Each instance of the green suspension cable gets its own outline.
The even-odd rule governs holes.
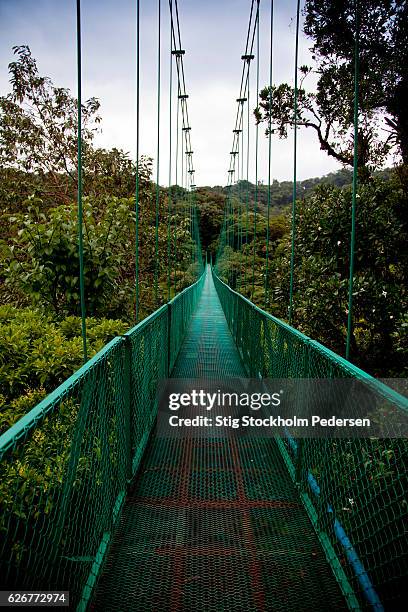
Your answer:
[[[190,225],[191,247],[191,262],[194,263],[195,259],[195,245],[194,241],[195,237],[194,230],[193,209],[194,204],[193,199],[193,193],[190,185],[190,220]]]
[[[248,84],[247,107],[247,145],[246,168],[246,179],[247,183],[246,188],[246,240],[245,244],[247,248],[248,242],[249,220],[249,170],[250,148],[250,87],[249,72],[250,68],[248,65]],[[245,263],[244,270],[244,282],[245,288],[247,285],[247,266]]]
[[[232,225],[233,221],[232,212],[232,204],[231,193],[233,177],[233,173],[231,171],[230,173],[228,189],[228,220],[227,231],[228,229],[227,238],[227,242],[230,249],[232,248],[232,240],[231,236],[232,232]],[[231,266],[228,266],[228,284],[231,285]]]
[[[191,188],[192,178],[191,180],[192,175],[190,172],[191,168],[191,164],[188,164],[188,176],[189,174],[188,181],[189,185],[188,186],[189,191],[188,195],[189,201],[189,221],[191,245],[191,262],[195,261],[194,260],[194,251],[193,230],[194,232],[193,223],[193,194]],[[190,155],[188,160],[191,160]]]
[[[154,290],[155,307],[158,308],[158,285],[159,263],[159,242],[158,237],[159,215],[159,202],[160,198],[159,175],[160,147],[160,110],[161,66],[161,0],[158,0],[158,69],[157,76],[158,74],[157,87],[157,163],[156,186],[156,198],[155,221],[155,267]]]
[[[77,0],[76,6],[77,10],[77,110],[78,108],[77,116],[78,120],[77,125],[77,162],[78,184],[77,195],[78,217],[78,240],[79,262],[80,288],[81,329],[83,348],[83,358],[84,364],[87,360],[87,344],[86,321],[85,292],[84,267],[83,230],[83,214],[82,191],[82,82],[81,73],[82,67],[81,44],[81,11],[80,0]]]
[[[235,251],[236,245],[236,238],[235,234],[236,224],[235,218],[236,211],[233,196],[233,194],[231,198],[232,221],[232,247],[233,251]],[[232,186],[236,184],[236,157],[234,154],[233,159],[233,168],[234,172],[232,174],[232,182],[231,189],[232,191]]]
[[[171,224],[172,202],[171,180],[172,176],[172,165],[171,161],[172,153],[172,77],[173,73],[172,66],[172,58],[173,44],[172,29],[170,26],[170,56],[169,79],[169,182],[168,205],[168,215],[167,238],[167,256],[168,262],[167,285],[167,300],[170,301],[171,297]],[[170,5],[170,17],[172,17],[172,0],[170,0],[169,7]]]
[[[190,184],[191,202],[191,262],[194,266],[194,264],[196,260],[196,239],[194,215],[194,194],[192,190],[191,191],[191,186]]]
[[[269,257],[269,232],[270,216],[271,194],[271,172],[272,150],[272,136],[271,131],[272,125],[271,121],[272,103],[272,90],[273,70],[272,72],[273,64],[273,29],[274,7],[273,0],[271,0],[270,29],[270,54],[269,79],[270,97],[269,101],[270,105],[270,111],[268,127],[268,183],[267,206],[267,217],[266,240],[266,258],[264,303],[266,309],[269,303],[268,296]]]
[[[182,142],[182,187],[184,191],[183,195],[184,207],[184,215],[186,230],[189,229],[190,222],[189,203],[189,195],[187,192],[187,158],[186,151],[188,150],[186,141],[185,132],[183,132],[185,111],[185,101],[183,98],[182,103],[182,124],[181,128],[182,132],[181,134]],[[183,275],[184,279],[184,283],[186,282],[187,270],[184,264],[184,273]]]
[[[193,189],[192,194],[192,241],[193,239],[192,246],[192,261],[193,265],[198,259],[197,241],[196,243],[197,236],[196,233],[195,214],[195,210],[196,204],[195,193]]]
[[[292,324],[293,312],[293,298],[294,276],[295,241],[296,227],[296,209],[297,187],[297,138],[298,92],[298,57],[299,35],[300,5],[300,0],[297,0],[296,29],[295,56],[295,66],[294,101],[294,146],[293,169],[293,187],[292,208],[291,247],[290,270],[289,306],[289,323]]]
[[[178,170],[179,148],[179,125],[180,105],[180,101],[179,97],[177,97],[177,104],[176,125],[176,150],[175,157],[176,161],[175,166],[175,181],[176,187],[178,184]],[[179,96],[180,90],[179,85],[178,87],[178,94]],[[178,60],[176,55],[176,57],[176,63]]]
[[[184,149],[184,141],[182,128],[183,126],[183,118],[184,114],[183,105],[183,101],[182,99],[181,106],[182,119],[181,124],[181,186],[183,190],[184,188],[184,156],[185,158]],[[185,214],[185,210],[184,213],[182,214]]]
[[[237,219],[238,227],[237,225],[238,237],[238,245],[237,247],[239,252],[240,264],[237,285],[237,290],[240,291],[241,284],[242,264],[242,247],[241,214],[242,193],[241,170],[241,164],[242,152],[240,149],[240,131],[237,134],[237,146],[238,154],[237,158],[238,170],[237,174],[238,192],[238,197],[239,203],[237,207]],[[241,109],[241,118],[239,124],[239,128],[242,132],[241,120],[242,122],[242,107]]]
[[[232,191],[232,188],[235,182],[235,160],[235,156],[233,156],[233,170],[234,170],[231,174],[230,195],[230,216],[231,221],[230,223],[231,227],[230,236],[230,240],[231,256],[232,258],[234,253],[235,239],[235,210]],[[231,285],[233,278],[233,268],[234,267],[230,266],[230,278],[229,285]]]
[[[190,186],[189,189],[188,195],[189,211],[189,228],[191,244],[191,255],[190,253],[191,260],[193,263],[194,257],[193,232],[193,196]]]
[[[254,294],[255,278],[256,241],[257,223],[258,186],[258,161],[259,127],[258,121],[256,124],[255,141],[255,190],[254,213],[254,242],[253,251],[252,274],[252,288],[251,297],[253,298]],[[258,106],[259,100],[259,54],[260,50],[259,39],[259,6],[260,0],[257,0],[257,13],[256,17],[257,41],[257,53],[256,82],[256,103]]]
[[[179,148],[179,125],[180,103],[179,97],[177,97],[177,103],[176,126],[176,142],[175,165],[175,181],[176,189],[177,209],[180,210],[178,198],[178,170]],[[175,272],[177,272],[177,221],[175,221],[174,226],[174,252]],[[174,292],[177,293],[177,274],[175,273],[174,278]],[[180,93],[180,88],[178,84],[178,96]],[[178,62],[178,59],[176,55],[176,62]]]
[[[359,87],[359,11],[358,0],[355,0],[355,30],[354,53],[354,148],[353,171],[352,198],[352,209],[351,228],[350,251],[349,282],[348,307],[347,336],[346,341],[346,359],[349,359],[350,355],[351,338],[353,333],[353,318],[352,314],[353,304],[353,297],[355,246],[356,212],[356,202],[358,182],[358,109]]]
[[[240,158],[241,167],[240,172],[241,179],[240,184],[240,201],[241,205],[240,210],[240,273],[239,288],[241,292],[242,280],[243,256],[243,228],[242,217],[243,187],[242,183],[244,179],[244,110],[242,105],[241,122],[241,135]]]
[[[182,130],[184,122],[184,99],[181,102],[181,112],[182,116],[181,125],[181,176],[182,198],[183,198],[182,203],[182,210],[183,210],[182,214],[184,219],[184,223],[186,222],[187,212],[187,207],[188,205],[186,201],[185,193],[184,188],[185,190],[185,175],[184,171],[185,169],[184,165],[185,159],[184,139]],[[184,282],[185,282],[186,274],[185,269],[183,275]]]
[[[136,176],[135,199],[135,322],[137,323],[139,319],[139,155],[140,133],[139,129],[140,123],[140,2],[137,0],[136,5],[137,14],[136,15]]]

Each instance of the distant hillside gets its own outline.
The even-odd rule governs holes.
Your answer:
[[[317,185],[322,184],[328,184],[340,187],[351,184],[352,180],[352,171],[347,169],[342,169],[336,172],[330,173],[322,177],[312,178],[297,182],[297,194],[300,198],[305,197],[311,194]],[[281,181],[274,180],[271,186],[271,208],[277,211],[291,203],[292,199],[293,183],[290,181]],[[255,184],[243,180],[231,186],[231,194],[239,199],[246,200],[248,192],[249,198],[249,202],[254,202],[255,198]],[[267,207],[268,199],[268,186],[261,183],[258,184],[258,203],[261,210]],[[228,192],[229,187],[217,186],[212,187],[202,187],[200,189],[226,196]],[[387,169],[378,173],[385,178],[388,178],[391,170]]]

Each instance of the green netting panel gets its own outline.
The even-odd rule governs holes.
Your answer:
[[[129,494],[101,574],[91,606],[92,610],[151,611],[182,610],[254,612],[258,610],[294,611],[305,610],[346,610],[346,604],[315,532],[275,440],[247,437],[237,440],[233,434],[224,438],[214,438],[202,431],[191,436],[191,429],[183,437],[175,439],[152,436]],[[203,290],[172,372],[172,377],[219,378],[245,376],[245,371],[222,310],[209,270],[204,281]]]
[[[204,271],[196,283],[179,294],[170,302],[171,314],[171,331],[172,329],[170,344],[169,372],[171,372],[184,339],[192,315],[195,310],[198,301],[202,291],[206,276]]]
[[[92,573],[98,554],[107,543],[125,492],[129,461],[127,435],[129,428],[129,414],[123,389],[126,384],[125,344],[118,337],[2,436],[0,448],[1,507],[0,524],[1,535],[0,556],[0,572],[2,587],[24,589],[66,589],[72,592],[73,600],[78,599]]]
[[[128,332],[124,337],[130,346],[131,382],[131,434],[132,474],[136,471],[143,453],[149,435],[155,420],[157,408],[156,402],[157,388],[159,381],[166,378],[173,367],[182,343],[193,312],[201,293],[205,275],[202,275],[197,282],[180,293],[170,302],[160,308]]]
[[[156,414],[156,398],[158,381],[167,377],[169,353],[169,305],[164,305],[126,334],[125,339],[130,349],[129,362],[131,370],[131,391],[130,398],[131,428],[130,432],[132,463],[132,474],[136,471],[145,448]]]
[[[202,287],[203,278],[120,338],[116,338],[56,390],[0,437],[0,542],[0,575],[2,588],[70,590],[72,605],[88,600],[126,495],[128,483],[139,464],[155,418],[157,382],[167,376],[170,365],[175,359]]]
[[[407,487],[408,447],[405,441],[394,439],[320,440],[305,440],[302,449],[301,472],[301,489],[315,510],[318,528],[328,536],[352,587],[362,606],[369,608],[364,591],[365,583],[348,558],[347,549],[342,543],[343,533],[347,536],[367,572],[381,602],[390,610],[404,609],[406,602],[406,582],[408,574],[407,525]],[[317,495],[316,482],[320,491]]]
[[[405,584],[408,574],[408,554],[406,532],[408,509],[406,498],[407,484],[408,445],[406,440],[397,439],[311,440],[295,440],[288,438],[277,442],[293,478],[298,481],[303,501],[315,526],[332,567],[346,595],[349,589],[349,605],[371,608],[376,603],[379,610],[382,602],[390,609],[404,608]],[[390,406],[406,411],[407,401],[392,390],[331,351],[258,308],[248,300],[231,289],[213,273],[215,285],[231,331],[242,358],[251,377],[290,378],[355,378],[366,384],[368,404],[372,398],[380,401],[380,408],[386,413]]]

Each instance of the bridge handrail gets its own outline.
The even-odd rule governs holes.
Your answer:
[[[61,589],[71,592],[70,604],[85,610],[126,495],[128,485],[137,470],[155,420],[158,382],[167,376],[175,360],[204,281],[204,273],[198,280],[120,337],[116,337],[4,433],[0,438],[0,571],[3,582],[12,588]]]
[[[402,552],[405,546],[405,525],[408,515],[405,497],[406,467],[408,460],[408,440],[401,438],[295,438],[286,430],[285,436],[274,438],[311,520],[350,609],[366,609],[367,605],[379,612],[384,609],[382,602],[392,603],[392,596],[405,588],[406,569]],[[365,405],[372,407],[374,399],[379,415],[387,421],[389,405],[396,408],[396,412],[405,416],[407,403],[403,396],[310,338],[256,306],[252,302],[229,287],[213,272],[214,282],[231,332],[251,378],[355,378],[369,386]]]
[[[390,401],[404,411],[408,411],[408,399],[384,383],[345,359],[330,349],[296,329],[292,327],[287,323],[267,312],[256,305],[247,298],[233,289],[218,277],[212,267],[212,272],[216,287],[218,283],[227,289],[229,292],[263,317],[271,321],[276,325],[290,333],[294,337],[303,343],[315,349],[327,358],[330,362],[334,363],[351,376],[362,381],[374,389],[386,399]]]
[[[89,370],[93,368],[104,359],[117,344],[122,342],[122,338],[128,336],[132,336],[141,332],[150,324],[167,311],[169,305],[175,304],[192,290],[200,286],[205,275],[205,271],[196,282],[186,288],[178,294],[169,302],[163,305],[153,312],[130,329],[123,336],[117,336],[110,341],[99,351],[76,371],[50,393],[40,402],[3,433],[0,436],[0,461],[15,440],[17,440],[37,425],[40,420],[46,416],[52,409],[57,398],[66,394],[68,390],[76,385],[78,381],[85,377]]]

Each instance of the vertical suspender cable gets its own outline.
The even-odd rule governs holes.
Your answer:
[[[248,84],[247,107],[247,139],[246,172],[246,195],[245,216],[246,220],[245,224],[246,228],[245,227],[246,240],[245,244],[247,248],[248,242],[249,218],[249,170],[250,148],[250,65],[248,65]],[[244,282],[245,288],[247,283],[247,265],[245,262],[244,271]]]
[[[178,176],[178,169],[179,147],[179,125],[180,103],[179,95],[180,91],[180,87],[178,83],[177,107],[176,122],[176,141],[175,164],[175,181],[176,189],[175,200],[177,203],[176,211],[179,213],[180,208],[179,203]],[[178,225],[177,220],[175,220],[174,227],[174,260],[175,264],[174,267],[175,271],[174,278],[174,290],[176,294],[177,288],[177,273],[176,275],[177,267],[177,233]],[[176,62],[178,62],[178,59],[176,55]],[[177,215],[176,219],[178,219],[178,214]]]
[[[184,150],[184,141],[183,132],[182,128],[184,124],[183,117],[184,117],[184,113],[183,100],[181,102],[181,133],[180,137],[181,141],[181,186],[183,190],[184,188],[184,155],[185,157]],[[184,215],[185,213],[185,209],[183,213]]]
[[[293,312],[293,298],[294,276],[295,239],[296,233],[296,209],[297,187],[297,137],[298,103],[298,58],[299,36],[300,2],[300,0],[297,0],[295,47],[295,58],[294,91],[294,146],[293,169],[293,186],[292,209],[291,247],[290,270],[289,306],[289,323],[292,324]]]
[[[240,187],[240,204],[241,202],[240,211],[240,235],[241,233],[240,242],[240,282],[239,289],[241,292],[242,280],[243,256],[243,206],[242,208],[243,200],[243,192],[244,170],[244,107],[242,104],[241,123],[241,161],[241,170],[240,174],[241,178]]]
[[[353,304],[353,286],[355,247],[356,207],[358,167],[358,107],[359,85],[359,11],[358,0],[355,0],[355,29],[354,52],[354,148],[353,171],[352,198],[352,208],[350,250],[349,281],[348,308],[347,334],[346,343],[346,359],[349,359],[350,355],[351,338],[353,333],[353,318],[352,314]]]
[[[241,105],[241,117],[239,125],[240,132],[237,133],[237,143],[239,152],[238,159],[238,183],[239,187],[238,192],[239,205],[238,210],[238,242],[239,258],[240,262],[237,288],[240,292],[242,281],[242,243],[243,245],[242,236],[242,189],[243,175],[242,171],[243,165],[243,145],[242,147],[243,140],[242,136],[243,134],[243,105]]]
[[[172,28],[170,22],[170,54],[169,87],[169,181],[168,204],[168,216],[167,239],[167,257],[168,261],[167,282],[167,300],[170,301],[171,293],[171,224],[172,202],[172,193],[171,189],[172,169],[171,159],[172,153],[172,72],[172,57],[173,45]],[[172,0],[170,0],[170,20],[172,17]]]
[[[179,97],[180,91],[180,87],[178,83],[177,111],[176,116],[176,141],[175,164],[175,184],[178,185],[178,169],[179,149],[179,125],[180,105],[180,101]],[[178,59],[176,55],[176,62],[178,62]]]
[[[78,181],[77,196],[78,218],[78,244],[79,258],[80,292],[81,326],[81,330],[83,346],[83,361],[87,361],[86,315],[85,298],[83,235],[83,217],[82,194],[82,79],[81,72],[82,68],[81,45],[81,11],[80,0],[77,0],[76,4],[77,12],[77,165]]]
[[[161,74],[161,0],[158,0],[158,58],[157,81],[157,144],[156,187],[156,199],[155,222],[155,267],[154,290],[155,307],[157,308],[158,304],[158,286],[159,264],[159,242],[158,237],[159,215],[160,188],[159,185],[159,171],[160,167],[159,163],[160,159],[160,96]]]
[[[240,264],[239,273],[237,273],[237,283],[236,287],[238,291],[240,290],[241,280],[242,261],[241,240],[241,226],[240,221],[241,203],[242,197],[241,190],[242,188],[240,172],[241,166],[241,157],[242,153],[240,150],[240,134],[238,131],[236,145],[238,153],[237,158],[237,173],[236,177],[237,185],[237,214],[236,218],[237,228],[237,249],[239,253],[240,260]],[[238,124],[238,129],[241,129],[241,118]],[[241,108],[241,117],[242,115],[242,106]]]
[[[140,0],[137,0],[136,5],[136,91],[136,175],[135,198],[135,322],[137,323],[139,319],[139,153],[140,135],[139,131],[140,121]]]
[[[232,222],[232,242],[231,246],[233,251],[237,250],[236,249],[236,239],[235,235],[236,223],[236,219],[235,214],[236,214],[233,196],[232,194],[231,200]],[[233,169],[231,186],[231,190],[232,190],[232,186],[236,184],[236,157],[234,154],[233,159]]]
[[[182,198],[182,214],[185,222],[187,226],[187,206],[185,190],[185,168],[184,164],[185,160],[184,134],[183,130],[184,122],[184,101],[182,98],[181,103],[181,133],[180,137],[181,141],[181,176]],[[186,272],[184,269],[183,278],[183,282],[185,282]]]
[[[271,0],[270,19],[270,53],[269,80],[269,84],[270,98],[269,96],[270,111],[268,129],[268,183],[267,206],[267,217],[266,240],[266,258],[265,281],[265,294],[264,299],[265,309],[268,305],[268,287],[269,265],[269,232],[270,216],[271,194],[271,167],[272,145],[271,123],[272,103],[273,92],[272,91],[272,81],[273,74],[272,70],[273,54],[273,29],[274,7],[274,2]]]
[[[191,252],[191,261],[193,264],[195,256],[194,235],[194,220],[193,216],[194,200],[194,195],[191,189],[191,177],[190,179],[189,191],[190,203],[190,214],[191,218],[190,227]]]
[[[257,220],[258,190],[258,153],[259,131],[259,122],[256,123],[255,146],[255,191],[254,214],[254,238],[253,251],[252,274],[252,287],[251,298],[253,299],[254,295],[255,275],[256,244]],[[257,59],[256,78],[256,104],[258,107],[259,99],[259,54],[260,50],[259,39],[259,8],[260,0],[257,0],[256,30],[257,42],[257,51],[256,55]]]
[[[193,242],[192,243],[192,263],[196,262],[195,261],[196,255],[195,229],[195,213],[194,213],[196,205],[195,194],[194,190],[191,190],[191,186],[190,185],[191,203],[191,234]],[[191,185],[191,180],[190,183]]]

